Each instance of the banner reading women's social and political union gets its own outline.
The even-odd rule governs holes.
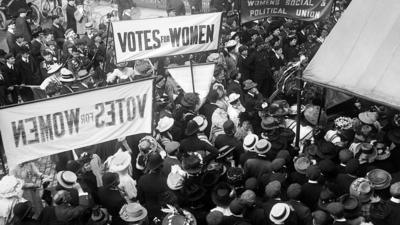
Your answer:
[[[57,153],[73,149],[87,146],[139,133],[151,133],[152,121],[153,79],[141,81],[82,93],[38,102],[0,109],[0,129],[7,160],[10,167],[14,166],[20,163]]]
[[[187,16],[170,17],[162,18],[139,20],[120,21],[112,23],[113,27],[116,57],[117,63],[122,62],[140,59],[191,53],[214,50],[218,48],[221,20],[221,13],[212,13],[208,14],[202,14]]]
[[[262,18],[275,16],[276,17],[284,17],[307,21],[314,21],[325,17],[329,15],[331,8],[333,4],[333,0],[241,0],[241,22],[244,23],[254,20],[262,19]]]

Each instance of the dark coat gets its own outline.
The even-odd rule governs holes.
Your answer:
[[[20,84],[18,67],[15,64],[13,70],[8,67],[6,66],[8,65],[2,65],[0,68],[2,72],[4,79],[4,83],[5,87],[7,87]]]
[[[15,67],[16,65],[19,69],[19,74],[20,80],[22,84],[31,85],[40,85],[42,81],[38,64],[32,56],[29,56],[29,62],[27,63],[20,57],[16,60]]]
[[[205,142],[200,140],[197,136],[198,135],[193,135],[186,138],[181,141],[180,150],[185,153],[188,153],[198,151],[206,151],[210,153],[210,154],[205,157],[204,160],[207,161],[212,159],[213,158],[217,157],[218,153],[218,149],[211,145]]]
[[[162,170],[161,172],[164,177],[167,178],[171,170],[171,167],[174,165],[180,165],[180,161],[176,158],[173,158],[169,156],[168,156],[164,159],[163,164]]]
[[[62,48],[63,46],[63,45],[65,38],[65,31],[64,27],[60,25],[57,27],[53,25],[52,25],[51,29],[53,33],[54,37],[54,39],[56,42],[59,48]]]
[[[342,195],[349,192],[349,188],[351,184],[357,177],[351,176],[349,174],[345,174],[341,173],[342,174],[338,174],[336,178],[337,190],[339,192],[338,194]]]
[[[227,86],[226,91],[227,89],[227,94],[230,95],[231,93],[235,93],[240,94],[240,98],[239,98],[242,105],[244,105],[245,104],[244,99],[244,93],[240,83],[236,81],[230,81]]]
[[[235,162],[239,163],[239,160],[240,156],[244,151],[243,147],[242,142],[239,141],[233,136],[225,134],[221,134],[219,135],[218,135],[215,141],[215,147],[219,149],[226,145],[233,146],[235,146],[235,150],[233,151],[233,155]]]
[[[76,10],[76,7],[68,4],[66,8],[67,25],[67,29],[73,29],[76,34],[77,31],[77,22],[75,18],[74,14]]]
[[[243,56],[239,55],[238,56],[238,61],[237,65],[242,76],[242,80],[245,80],[250,79],[250,76],[252,69],[249,65],[248,60],[248,58],[244,58]]]
[[[245,219],[249,219],[252,225],[262,225],[269,224],[265,221],[267,221],[267,216],[263,208],[253,207],[249,207],[245,210],[244,215]]]
[[[100,187],[98,192],[99,196],[99,200],[102,206],[107,209],[108,213],[113,217],[111,225],[121,225],[128,224],[122,220],[119,215],[119,212],[123,205],[126,204],[126,201],[121,194],[119,190],[112,190],[108,188],[104,187]]]
[[[35,39],[33,41],[32,39],[31,45],[31,49],[30,47],[31,54],[38,64],[39,63],[43,60],[43,58],[41,54],[41,49],[43,45],[42,43]]]
[[[31,42],[32,38],[32,32],[30,26],[26,20],[26,18],[20,17],[18,17],[15,22],[15,33],[19,33],[23,34],[24,40],[28,42]]]
[[[312,210],[318,209],[317,208],[319,197],[323,187],[320,184],[316,183],[317,184],[311,183],[306,183],[302,185],[302,195],[300,200],[307,206]]]
[[[272,75],[270,63],[270,60],[268,56],[268,52],[266,51],[255,51],[249,56],[248,61],[250,67],[254,68],[254,71],[252,76],[251,77],[255,82],[259,79],[263,79],[263,80],[267,79],[267,76],[271,76]]]
[[[205,130],[205,134],[208,136],[210,135],[211,125],[212,125],[211,120],[212,122],[212,116],[214,112],[218,107],[217,105],[210,103],[207,102],[200,108],[199,113],[205,116],[208,122],[208,124]]]
[[[312,224],[312,221],[311,210],[301,202],[299,201],[291,200],[287,202],[294,208],[296,214],[299,221],[298,225],[307,225]]]
[[[6,36],[6,40],[9,51],[9,52],[13,52],[11,51],[15,48],[15,44],[16,40],[15,34],[11,33],[12,32],[7,31]]]
[[[396,203],[392,201],[388,201],[387,204],[387,213],[388,213],[385,219],[385,224],[388,225],[395,225],[399,224],[400,218],[400,203]]]

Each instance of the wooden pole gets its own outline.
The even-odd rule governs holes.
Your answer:
[[[189,60],[190,64],[191,76],[192,85],[193,93],[195,93],[195,87],[194,80],[193,65],[192,59]]]
[[[302,86],[303,83],[301,77],[302,79],[302,72],[303,71],[299,70],[297,72],[297,107],[296,126],[295,148],[299,148],[300,136],[300,129],[301,107],[301,102]]]
[[[105,49],[105,55],[103,63],[103,73],[106,74],[106,66],[107,60],[108,42],[110,31],[111,22],[111,18],[108,17],[108,13],[107,15],[107,19],[106,20],[108,21],[107,30],[106,42]]]

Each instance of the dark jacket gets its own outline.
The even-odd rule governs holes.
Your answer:
[[[9,51],[10,52],[12,52],[12,49],[14,49],[16,40],[15,34],[11,33],[12,32],[7,31],[6,36],[6,40]]]
[[[43,45],[42,43],[35,39],[33,41],[32,39],[31,45],[31,49],[30,47],[31,54],[34,58],[37,63],[39,64],[43,59],[42,55],[41,54],[41,49]]]
[[[31,42],[32,38],[32,34],[30,26],[26,20],[26,18],[20,17],[18,17],[15,22],[15,33],[19,33],[23,34],[24,40],[28,42]]]
[[[24,61],[23,61],[21,57],[17,58],[15,65],[19,68],[19,74],[20,80],[22,84],[31,85],[40,85],[42,81],[41,77],[40,76],[40,72],[38,64],[32,56],[28,56],[28,63]]]
[[[76,20],[74,14],[76,10],[76,7],[68,4],[66,8],[67,25],[67,29],[73,29],[76,34],[77,31],[77,27]]]
[[[237,65],[242,76],[242,80],[245,80],[250,79],[250,76],[252,69],[249,65],[248,62],[248,58],[243,58],[243,56],[239,55],[238,56],[238,61]]]
[[[396,203],[392,201],[388,201],[387,204],[387,213],[388,213],[385,219],[386,225],[395,225],[399,224],[400,218],[400,203]]]
[[[300,200],[307,206],[312,210],[313,210],[317,209],[318,201],[319,197],[323,187],[320,184],[316,183],[317,184],[311,183],[306,183],[302,185],[301,191],[302,195]]]
[[[210,134],[210,133],[212,122],[212,116],[215,111],[218,107],[217,105],[210,103],[207,102],[200,108],[199,113],[205,116],[208,122],[208,124],[205,130],[205,133],[208,137]]]
[[[308,225],[312,224],[312,218],[310,209],[301,202],[299,201],[293,200],[289,200],[288,202],[294,209],[298,219],[299,225]]]
[[[349,175],[350,174],[346,174],[340,173],[342,174],[338,174],[336,178],[337,190],[339,192],[338,194],[342,195],[349,192],[349,188],[351,184],[357,177]]]
[[[53,24],[51,28],[54,36],[54,40],[55,40],[57,44],[60,49],[64,46],[63,45],[65,38],[65,31],[64,27],[60,25],[57,27],[54,25]]]
[[[217,157],[218,153],[218,149],[217,149],[211,145],[205,142],[200,140],[197,136],[198,135],[193,135],[186,138],[181,141],[180,150],[185,153],[187,153],[199,151],[206,151],[210,153],[210,154],[205,157],[204,159],[206,162],[216,157]]]
[[[113,190],[109,188],[105,187],[100,187],[98,193],[99,200],[102,206],[107,209],[108,213],[113,217],[111,225],[122,225],[127,224],[119,217],[119,212],[123,205],[126,204],[126,201],[121,194],[119,190]]]

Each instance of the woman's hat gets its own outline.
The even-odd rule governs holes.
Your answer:
[[[227,207],[233,199],[233,196],[231,196],[231,192],[233,191],[233,188],[228,184],[224,182],[221,182],[217,184],[212,191],[211,196],[213,203],[217,206]]]
[[[197,116],[192,119],[192,120],[196,122],[197,123],[199,127],[199,131],[202,132],[207,128],[208,124],[208,122],[206,118],[204,117],[206,116],[200,115]]]
[[[262,117],[261,125],[262,129],[267,130],[265,131],[273,130],[279,128],[279,120],[274,117],[270,116],[267,117],[263,118]]]
[[[184,176],[183,176],[179,173],[170,172],[167,178],[167,186],[172,190],[178,190],[182,189],[184,180],[185,180]]]
[[[289,109],[289,114],[292,115],[297,115],[297,110],[298,112],[297,108],[298,109],[297,105],[292,105]],[[305,106],[303,105],[301,105],[300,112],[304,112],[305,108]]]
[[[237,41],[233,40],[229,40],[229,41],[225,43],[225,47],[227,48],[236,46],[237,45]]]
[[[109,162],[109,171],[112,172],[119,172],[124,170],[128,168],[131,164],[131,156],[129,152],[125,151],[125,152],[120,151],[118,152],[112,156]]]
[[[16,196],[19,196],[21,193],[22,195],[22,186],[24,185],[24,181],[17,178],[13,176],[5,175],[0,181],[0,198],[8,198]]]
[[[285,203],[276,203],[272,208],[269,214],[269,219],[275,224],[284,224],[287,218],[289,217],[290,213],[291,210],[289,205]]]
[[[250,133],[244,138],[243,145],[244,150],[250,151],[254,151],[255,146],[257,143],[259,139],[257,135]]]
[[[300,158],[296,158],[294,162],[294,167],[297,172],[301,174],[306,174],[307,168],[311,165],[311,161],[306,157],[298,157]]]
[[[377,156],[377,152],[376,149],[374,149],[372,144],[368,143],[362,143],[357,146],[355,151],[361,154],[359,158],[361,161],[361,158],[363,155],[366,156],[366,160],[369,162],[373,162]]]
[[[61,73],[61,77],[58,79],[62,82],[73,82],[75,81],[75,77],[74,77],[72,72],[69,70],[65,68],[62,68],[60,72]]]
[[[199,128],[200,128],[197,122],[193,120],[190,120],[187,124],[185,131],[185,135],[190,136],[198,132],[199,132]]]
[[[256,144],[254,150],[256,153],[260,154],[264,154],[266,153],[271,149],[272,145],[268,140],[264,139],[260,139]]]
[[[166,116],[160,119],[156,128],[159,132],[164,132],[170,129],[174,124],[174,119],[170,117]]]
[[[91,219],[95,225],[103,225],[107,224],[107,223],[109,219],[109,215],[106,209],[104,208],[97,207],[92,210]]]
[[[377,151],[377,155],[376,160],[384,160],[388,159],[391,155],[391,153],[390,148],[383,143],[379,142],[375,142],[373,145],[374,149]]]
[[[62,64],[55,63],[51,65],[50,65],[47,71],[48,74],[50,75],[60,70],[62,66]]]
[[[370,112],[366,111],[368,112],[363,112],[358,115],[359,120],[365,124],[373,125],[378,119],[378,113],[376,112]]]
[[[218,61],[220,58],[220,54],[216,53],[211,53],[207,58],[207,62],[213,62],[218,63]]]
[[[243,89],[247,91],[253,88],[257,87],[257,83],[256,83],[251,80],[245,80],[243,83]]]
[[[380,169],[375,169],[370,171],[366,174],[366,178],[371,181],[372,184],[374,189],[377,190],[381,190],[385,189],[389,187],[391,183],[392,177],[387,171]]]
[[[201,156],[197,154],[192,154],[188,156],[183,158],[182,163],[182,169],[186,171],[187,173],[191,174],[195,174],[201,172],[203,165],[202,159],[200,158]]]
[[[308,105],[304,111],[303,113],[306,120],[307,121],[314,126],[318,124],[318,117],[320,117],[320,121],[323,123],[327,120],[327,116],[324,110],[321,110],[321,115],[320,112],[320,106],[310,105]]]
[[[229,96],[229,98],[228,102],[231,103],[236,101],[240,98],[240,94],[235,93],[231,93]]]
[[[346,194],[339,197],[339,202],[341,202],[343,206],[344,210],[344,215],[346,219],[352,219],[357,218],[360,214],[360,208],[361,210],[360,204],[357,198],[348,194]]]
[[[192,107],[196,106],[199,102],[199,96],[197,94],[193,93],[185,93],[181,101],[181,104],[186,107]]]
[[[119,175],[117,173],[107,172],[103,174],[102,179],[103,186],[105,187],[116,186],[114,185],[118,184],[119,179]]]
[[[169,154],[173,153],[174,152],[179,149],[180,145],[180,143],[175,141],[171,141],[171,142],[166,143],[164,146],[165,151]]]
[[[274,116],[284,116],[289,114],[290,109],[289,105],[286,100],[277,100],[273,102],[272,102],[268,109],[268,111],[269,115]]]
[[[183,213],[182,214],[172,213],[167,214],[164,218],[162,222],[162,225],[197,225],[197,222],[195,217],[189,212],[185,210],[182,210]]]
[[[76,174],[70,171],[61,171],[56,174],[56,176],[57,182],[63,187],[68,189],[73,187],[77,181],[77,177]]]
[[[151,152],[156,150],[158,145],[157,141],[151,136],[144,136],[139,142],[138,146],[139,150],[145,153]]]
[[[351,195],[357,198],[361,203],[365,203],[370,201],[370,197],[372,196],[374,191],[372,183],[368,179],[364,178],[358,178],[352,182],[350,186],[349,191],[350,195]]]
[[[120,214],[121,219],[127,222],[136,222],[141,221],[146,218],[147,215],[147,211],[141,204],[137,203],[127,203],[129,204],[125,204],[121,209],[119,214]]]
[[[77,80],[78,80],[80,81],[85,79],[93,75],[91,73],[87,73],[89,72],[85,69],[83,70],[78,71],[78,72],[77,76],[78,74]]]
[[[14,217],[18,219],[20,221],[22,221],[25,217],[29,215],[29,214],[32,210],[33,209],[32,205],[30,201],[25,201],[27,202],[21,202],[16,204],[13,209]]]
[[[334,123],[336,128],[341,129],[343,129],[348,130],[346,129],[351,129],[353,125],[353,121],[352,118],[348,117],[339,117],[335,119]]]

